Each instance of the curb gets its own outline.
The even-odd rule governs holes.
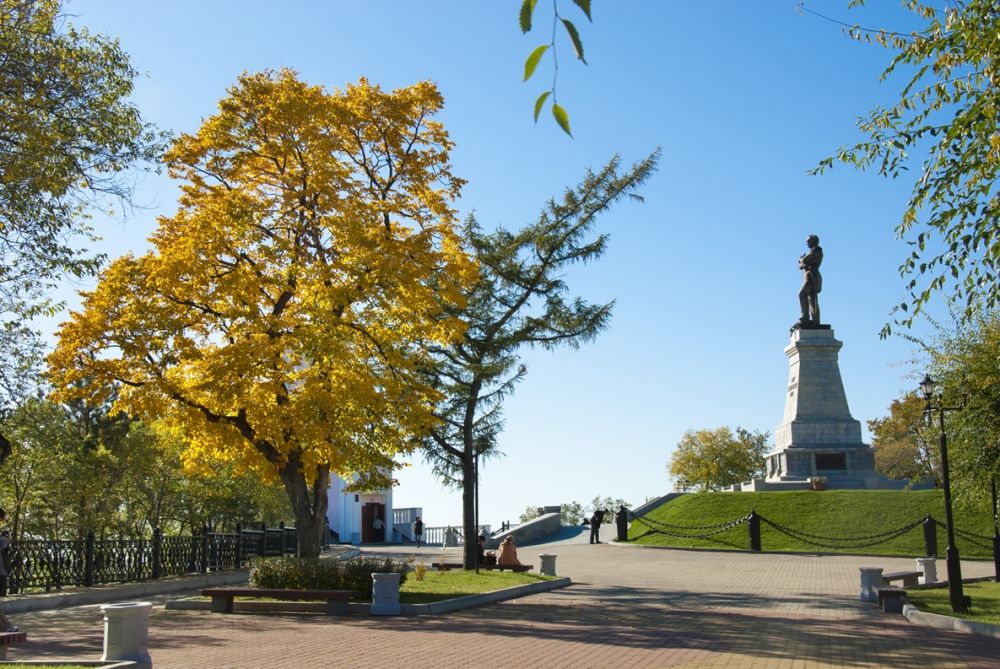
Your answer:
[[[234,570],[194,576],[176,577],[134,583],[107,585],[34,595],[27,595],[22,599],[0,599],[0,605],[6,614],[14,614],[125,600],[200,588],[242,583],[248,580],[248,570]]]
[[[407,616],[430,615],[439,615],[566,587],[573,583],[568,576],[547,581],[525,584],[491,592],[459,597],[426,604],[402,604],[400,615]],[[273,602],[235,601],[234,608],[239,612],[325,612],[325,605],[321,603],[293,602]],[[211,602],[200,598],[188,598],[166,602],[165,608],[173,610],[211,610]],[[370,615],[371,603],[352,602],[348,604],[350,614]]]
[[[937,629],[946,630],[995,638],[1000,640],[1000,626],[988,623],[977,622],[945,615],[926,612],[921,611],[904,598],[902,614],[911,624]]]

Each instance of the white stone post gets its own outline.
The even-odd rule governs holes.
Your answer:
[[[865,567],[860,568],[861,590],[859,598],[861,601],[878,602],[877,594],[874,588],[883,584],[882,576],[883,572],[883,568]]]
[[[152,669],[152,662],[148,649],[148,638],[149,618],[152,604],[148,602],[127,602],[123,603],[101,605],[100,609],[104,615],[104,653],[100,661],[134,661],[143,669]]]
[[[553,554],[538,554],[541,562],[540,567],[540,574],[555,577],[556,575],[556,561],[557,555]]]
[[[373,593],[370,614],[375,615],[399,615],[401,611],[399,600],[399,587],[400,573],[372,573]]]
[[[923,575],[919,579],[919,583],[934,583],[938,581],[936,570],[936,557],[922,557],[916,559],[917,564]]]

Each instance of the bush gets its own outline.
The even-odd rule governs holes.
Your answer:
[[[396,562],[388,558],[356,558],[345,560],[288,557],[257,558],[251,562],[249,584],[256,588],[340,590],[352,590],[358,599],[368,599],[372,595],[372,573],[400,573],[400,586],[405,582],[407,568],[404,562]]]

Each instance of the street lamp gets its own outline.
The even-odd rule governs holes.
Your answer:
[[[948,407],[944,405],[943,398],[939,398],[936,405],[932,403],[938,384],[928,375],[919,383],[926,402],[926,411],[928,422],[932,420],[931,416],[934,411],[938,411],[940,440],[940,450],[946,519],[947,539],[946,557],[950,603],[953,613],[966,613],[967,606],[962,587],[960,557],[954,540],[953,521],[947,449],[947,439],[945,429],[945,412],[960,410],[964,407]]]

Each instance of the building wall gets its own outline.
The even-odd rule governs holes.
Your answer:
[[[385,508],[383,520],[387,529],[392,528],[393,511],[391,490],[384,490],[368,493],[344,492],[348,483],[339,477],[332,476],[328,496],[328,504],[327,519],[332,530],[338,534],[341,542],[359,544],[364,536],[362,525],[362,507],[367,503],[383,504]],[[386,530],[386,539],[392,542],[391,529]]]

